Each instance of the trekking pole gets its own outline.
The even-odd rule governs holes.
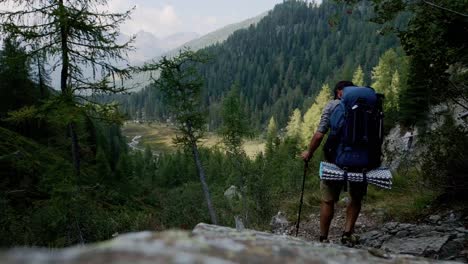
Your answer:
[[[300,201],[299,206],[298,215],[296,227],[296,237],[298,236],[300,221],[302,208],[304,192],[305,185],[305,181],[308,167],[308,161],[305,161],[304,164],[304,171],[302,184],[302,188]]]

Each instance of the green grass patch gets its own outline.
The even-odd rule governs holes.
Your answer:
[[[143,149],[148,145],[153,151],[167,153],[174,152],[178,147],[173,143],[173,139],[178,133],[175,127],[162,123],[139,123],[127,122],[122,129],[123,134],[129,142],[136,136],[142,136],[139,143],[138,148]],[[244,149],[249,157],[254,157],[265,149],[265,143],[257,138],[252,140],[246,140],[244,144]],[[208,148],[219,147],[223,147],[222,138],[214,133],[206,133],[206,135],[200,142],[200,146]]]
[[[421,174],[416,170],[410,170],[405,173],[399,172],[394,172],[393,185],[392,190],[384,190],[370,185],[366,199],[366,203],[371,210],[379,209],[384,212],[383,218],[387,220],[408,221],[416,220],[419,217],[428,213],[429,207],[436,199],[439,195],[439,192],[428,187],[424,183]]]

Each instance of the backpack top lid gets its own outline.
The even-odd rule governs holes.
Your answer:
[[[348,86],[343,89],[343,94],[342,99],[341,97],[342,102],[345,106],[352,107],[357,104],[358,100],[360,99],[364,99],[365,101],[364,103],[368,105],[375,105],[377,102],[377,94],[376,94],[374,89],[369,87]]]

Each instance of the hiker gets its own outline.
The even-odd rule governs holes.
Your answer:
[[[347,183],[342,181],[327,181],[321,180],[320,185],[321,196],[320,215],[320,242],[328,242],[328,238],[329,228],[334,215],[334,205],[339,199],[340,193]],[[329,102],[323,110],[320,122],[316,131],[311,140],[307,151],[302,153],[302,158],[306,163],[310,160],[331,126],[331,116],[334,110],[338,106],[343,95],[343,88],[355,85],[349,81],[341,81],[336,84],[334,91],[334,99]],[[357,243],[358,238],[353,234],[355,224],[361,209],[361,203],[363,198],[367,191],[367,183],[361,182],[349,182],[349,193],[351,198],[346,211],[346,221],[344,231],[341,240],[342,244],[349,244],[353,245]],[[333,163],[335,160],[326,160]]]

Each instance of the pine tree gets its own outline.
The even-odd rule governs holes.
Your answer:
[[[11,111],[16,110],[26,105],[30,105],[35,102],[38,94],[34,84],[31,80],[31,67],[24,48],[19,47],[19,43],[12,38],[6,38],[3,43],[3,49],[0,53],[0,120],[6,117],[8,112]]]
[[[327,104],[332,98],[330,91],[331,91],[328,84],[324,84],[320,92],[312,105],[306,112],[304,115],[303,122],[301,128],[301,135],[303,144],[306,145],[317,128],[320,121],[322,111]]]
[[[97,152],[96,157],[97,170],[98,178],[103,179],[105,179],[107,183],[111,183],[111,177],[110,179],[111,173],[111,169],[104,150],[102,148],[98,148]]]
[[[22,8],[18,11],[6,11],[0,12],[0,30],[5,34],[11,34],[21,39],[20,45],[28,48],[28,56],[48,56],[52,58],[58,58],[58,64],[61,68],[60,86],[61,96],[53,99],[52,103],[57,104],[63,113],[69,115],[66,122],[71,140],[72,157],[76,175],[80,175],[80,154],[77,130],[77,123],[80,117],[77,113],[86,110],[94,114],[101,113],[102,107],[95,107],[94,103],[86,104],[87,108],[75,107],[90,99],[83,97],[83,94],[98,93],[115,93],[125,91],[123,87],[116,85],[116,78],[122,79],[129,76],[129,71],[113,66],[111,61],[123,60],[129,48],[130,41],[122,44],[116,43],[119,36],[119,26],[130,16],[130,11],[123,13],[115,13],[103,12],[99,9],[108,2],[104,0],[89,0],[85,1],[73,0],[66,1],[62,0],[41,1],[19,0],[6,0],[1,3],[11,3]],[[84,65],[93,69],[93,76],[86,76],[83,70]],[[34,20],[34,24],[29,23]],[[101,78],[97,79],[98,74]]]
[[[232,153],[236,155],[242,153],[242,148],[243,138],[249,135],[249,130],[245,113],[243,111],[244,108],[240,101],[240,97],[239,88],[237,85],[233,85],[230,91],[223,101],[222,109],[222,113],[223,121],[221,129],[221,133],[223,137],[223,141],[227,148],[228,152]]]
[[[223,137],[223,141],[226,146],[227,153],[233,163],[236,170],[235,174],[238,174],[238,182],[242,197],[242,213],[244,221],[244,225],[248,225],[247,203],[246,190],[245,167],[243,158],[245,154],[243,148],[243,138],[250,134],[245,113],[243,111],[243,105],[241,104],[240,97],[239,88],[237,85],[233,85],[227,96],[223,99],[222,112],[223,121],[221,129],[221,133]]]
[[[164,56],[158,63],[152,63],[144,65],[140,70],[143,71],[160,71],[160,75],[158,79],[154,79],[154,86],[163,93],[173,116],[177,124],[177,128],[181,134],[175,137],[175,143],[180,144],[188,151],[192,153],[204,193],[211,220],[213,224],[217,224],[217,219],[214,207],[212,203],[211,196],[206,180],[205,171],[201,161],[198,145],[199,141],[203,136],[206,128],[206,113],[202,106],[201,95],[203,84],[203,80],[197,70],[196,66],[201,63],[205,63],[208,59],[202,54],[196,53],[188,49],[180,51],[178,55],[170,59]]]
[[[364,86],[364,73],[362,68],[360,64],[354,73],[352,81],[355,85],[360,86]]]

